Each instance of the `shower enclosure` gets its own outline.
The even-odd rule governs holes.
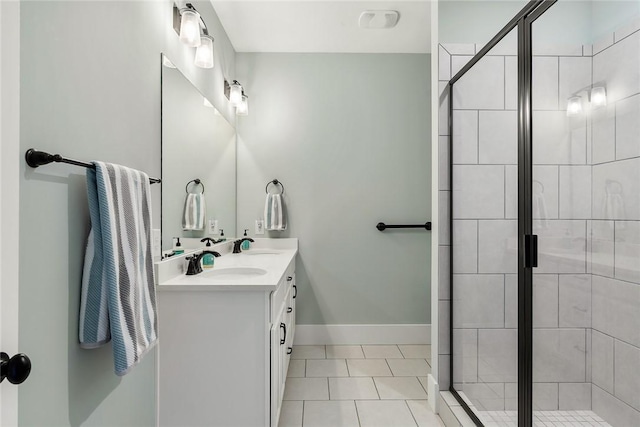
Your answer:
[[[616,427],[640,426],[640,21],[635,10],[640,2],[546,0],[532,1],[485,46],[441,45],[440,60],[449,61],[447,137],[441,145],[447,157],[449,180],[441,201],[448,203],[450,232],[439,253],[450,256],[448,311],[449,389],[477,425],[610,425]]]

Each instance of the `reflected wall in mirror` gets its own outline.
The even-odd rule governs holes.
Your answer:
[[[163,54],[162,63],[162,251],[172,250],[174,237],[188,238],[219,237],[208,233],[208,220],[217,220],[219,228],[226,230],[227,236],[233,236],[236,228],[236,132],[232,126],[171,62]],[[204,215],[204,229],[195,231],[184,230],[182,221],[187,193],[185,189],[188,183],[195,179],[200,179],[205,189],[204,196],[206,208]],[[196,186],[192,183],[188,187],[190,192],[201,192],[203,186]]]

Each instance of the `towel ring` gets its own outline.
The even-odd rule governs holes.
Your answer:
[[[185,189],[186,193],[189,194],[188,188],[191,183],[195,183],[195,185],[201,185],[202,187],[202,194],[204,194],[205,190],[204,184],[202,183],[200,179],[195,179],[190,181],[186,184]]]
[[[268,182],[265,188],[265,191],[268,195],[269,193],[268,189],[270,184],[276,185],[280,185],[281,189],[281,193],[279,194],[284,194],[285,188],[284,190],[284,186],[279,180],[275,179],[269,182]]]

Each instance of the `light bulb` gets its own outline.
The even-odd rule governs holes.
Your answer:
[[[235,80],[234,81],[230,86],[230,90],[229,99],[231,105],[236,108],[241,104],[242,100],[243,89],[240,83]]]
[[[581,97],[577,96],[575,96],[568,99],[567,110],[567,116],[576,116],[582,113],[582,101]]]
[[[213,38],[203,34],[200,38],[201,42],[200,46],[197,47],[194,61],[195,65],[201,68],[213,68],[214,64],[213,47]]]
[[[248,114],[248,98],[246,95],[242,94],[242,100],[240,104],[236,109],[236,115],[243,116],[247,116]]]
[[[180,38],[181,41],[188,46],[193,47],[197,47],[201,44],[200,31],[200,17],[199,13],[193,10],[184,10],[181,15]]]
[[[594,87],[591,91],[591,106],[595,107],[607,106],[606,92],[605,87]]]

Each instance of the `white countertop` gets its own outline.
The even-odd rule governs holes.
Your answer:
[[[228,291],[251,290],[272,291],[276,289],[287,268],[298,252],[298,239],[286,239],[256,239],[249,250],[239,254],[232,254],[230,248],[233,242],[223,247],[215,247],[214,249],[223,255],[216,258],[212,269],[203,269],[202,273],[195,275],[188,276],[183,273],[160,282],[157,287],[158,291],[206,291],[217,290]],[[265,270],[266,274],[258,275],[234,276],[230,279],[223,276],[217,277],[210,273],[227,268],[257,268]],[[172,260],[174,263],[179,260]],[[159,269],[163,268],[160,264]]]

